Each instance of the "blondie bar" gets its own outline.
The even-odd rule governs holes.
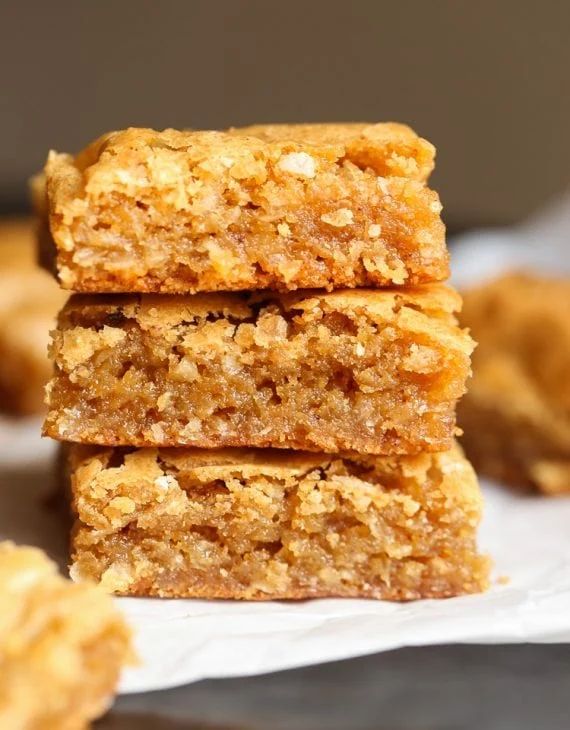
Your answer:
[[[45,202],[40,191],[41,178],[36,179],[34,195],[40,216],[49,217],[49,226],[43,221],[41,238],[42,260],[57,270],[62,287],[82,292],[141,292],[184,293],[224,290],[321,288],[413,284],[446,279],[448,262],[439,198],[423,183],[433,166],[434,148],[406,126],[394,124],[370,125],[304,125],[259,127],[224,132],[130,129],[105,135],[77,156],[50,153],[45,170]]]
[[[470,371],[471,338],[457,326],[453,312],[460,304],[459,295],[441,284],[413,290],[343,290],[330,293],[302,292],[283,294],[117,295],[72,297],[61,314],[51,350],[56,372],[48,388],[49,409],[44,433],[59,440],[106,445],[219,447],[226,446],[286,447],[327,452],[352,451],[381,454],[444,450],[451,446],[455,425],[455,406]]]
[[[474,354],[474,378],[459,411],[460,425],[465,429],[464,444],[468,455],[481,473],[516,486],[533,487],[551,495],[570,491],[570,281],[517,273],[507,275],[465,293],[465,305],[462,318],[480,344]]]
[[[82,730],[105,711],[113,696],[122,666],[131,659],[131,645],[130,632],[108,596],[95,586],[74,584],[58,575],[56,567],[39,549],[28,547],[18,547],[4,541],[0,547],[0,727],[7,730]]]
[[[36,265],[36,252],[34,244],[33,227],[31,221],[26,218],[5,218],[0,220],[0,271],[9,268],[19,268],[30,269]]]
[[[69,449],[73,507],[77,518],[72,539],[72,575],[75,580],[97,580],[106,589],[123,595],[249,599],[295,599],[332,596],[401,600],[452,596],[480,591],[486,586],[488,563],[476,550],[476,530],[481,514],[481,497],[474,472],[457,447],[444,453],[397,457],[341,456],[273,450],[122,449],[73,445]]]
[[[47,274],[36,267],[34,259],[34,245],[31,221],[4,221],[0,225],[0,369],[0,410],[20,415],[44,412],[44,387],[51,374],[51,366],[47,356],[49,332],[55,325],[57,312],[67,297]]]

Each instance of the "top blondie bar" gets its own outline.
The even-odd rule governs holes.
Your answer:
[[[50,152],[43,179],[36,180],[35,195],[40,220],[42,260],[56,271],[62,287],[82,292],[132,292],[187,293],[222,290],[322,288],[410,285],[446,279],[449,270],[439,197],[424,184],[434,166],[434,147],[403,124],[352,124],[266,125],[224,131],[160,131],[133,128],[104,135],[76,156]]]

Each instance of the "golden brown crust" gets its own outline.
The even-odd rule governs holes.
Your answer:
[[[444,597],[483,590],[487,585],[488,561],[477,554],[475,535],[481,512],[481,498],[473,471],[458,449],[442,454],[385,458],[358,456],[343,458],[325,455],[262,450],[120,449],[74,446],[70,448],[73,502],[77,518],[73,539],[73,573],[77,579],[96,579],[108,590],[128,595],[252,599],[257,600],[345,596],[407,600],[424,597]]]
[[[453,439],[455,406],[470,370],[471,338],[457,326],[452,310],[460,303],[456,294],[440,284],[416,291],[350,291],[243,295],[219,294],[184,296],[73,296],[61,314],[52,349],[56,372],[49,388],[49,410],[44,433],[60,440],[111,445],[220,447],[225,446],[268,446],[333,452],[348,451],[388,454],[448,449]]]
[[[465,429],[464,443],[469,456],[481,473],[519,487],[532,487],[549,494],[557,494],[570,491],[570,339],[570,280],[550,278],[527,274],[511,273],[465,293],[465,305],[462,318],[480,344],[474,354],[474,378],[459,410],[460,425]]]
[[[81,730],[90,726],[90,721],[98,717],[106,710],[115,691],[121,669],[132,657],[130,632],[109,597],[93,585],[75,585],[58,575],[56,567],[39,549],[17,546],[3,541],[0,545],[0,698],[0,727],[5,728],[29,728],[35,730]]]
[[[414,284],[445,279],[449,270],[438,196],[421,182],[433,161],[433,148],[403,125],[390,125],[322,125],[284,129],[273,127],[251,130],[184,132],[173,130],[130,129],[105,135],[76,157],[51,152],[46,167],[49,222],[57,251],[58,275],[63,286],[77,291],[186,293],[222,290],[322,288]]]

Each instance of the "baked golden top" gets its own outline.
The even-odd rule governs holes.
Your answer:
[[[34,180],[35,205],[42,223],[40,238],[45,263],[56,270],[63,287],[84,292],[145,292],[178,293],[263,289],[293,290],[307,288],[408,285],[444,280],[448,275],[448,259],[439,196],[424,183],[433,165],[433,147],[407,127],[395,124],[358,125],[276,125],[225,131],[181,131],[132,128],[104,135],[76,156],[50,152],[44,174]]]
[[[107,295],[96,297],[89,295],[73,295],[60,314],[60,327],[64,328],[76,325],[88,326],[90,321],[115,313],[122,315],[116,321],[110,320],[109,326],[121,326],[125,319],[134,319],[144,329],[155,327],[172,327],[184,322],[214,316],[245,321],[257,317],[259,310],[272,305],[278,306],[282,313],[291,317],[299,316],[308,321],[319,318],[327,312],[349,312],[364,316],[371,321],[397,320],[402,326],[430,330],[439,335],[451,325],[454,343],[463,342],[470,353],[472,344],[468,335],[457,328],[454,313],[461,309],[461,296],[450,287],[439,283],[413,289],[384,289],[380,290],[358,289],[338,290],[331,292],[305,291],[282,294],[271,292],[260,292],[249,295],[234,293],[212,293],[193,295]]]
[[[150,502],[156,501],[159,512],[164,514],[167,500],[173,501],[166,510],[171,516],[188,508],[183,495],[184,488],[175,481],[177,475],[196,490],[202,485],[215,491],[220,481],[247,484],[266,479],[282,480],[289,484],[306,478],[317,480],[324,489],[336,490],[343,483],[347,501],[357,502],[365,495],[379,506],[384,504],[389,496],[402,497],[396,490],[396,486],[405,493],[407,484],[425,485],[435,473],[439,477],[438,486],[453,503],[468,506],[476,513],[481,509],[482,499],[474,472],[456,443],[449,451],[408,456],[338,455],[274,449],[223,448],[217,449],[181,448],[113,449],[89,446],[73,445],[70,450],[70,463],[75,475],[75,498],[81,506],[82,519],[86,520],[89,513],[94,525],[118,527],[112,517],[136,520],[137,514],[131,511],[129,504],[113,503],[117,484],[122,485],[124,495],[137,502],[143,500],[147,515]],[[261,489],[256,498],[262,503],[267,497]],[[173,481],[165,488],[165,474]]]
[[[364,124],[360,123],[329,124],[256,125],[224,131],[166,129],[160,132],[149,128],[132,128],[106,133],[93,142],[75,157],[74,165],[82,171],[98,163],[104,165],[106,161],[119,162],[121,157],[152,154],[153,150],[164,148],[184,152],[197,164],[224,154],[237,155],[235,162],[250,160],[250,164],[241,164],[237,170],[227,163],[223,166],[235,172],[237,177],[258,177],[260,167],[251,156],[277,163],[280,159],[283,169],[295,167],[294,160],[282,160],[283,155],[291,153],[305,154],[315,158],[312,164],[305,158],[298,159],[298,174],[310,177],[310,168],[319,158],[338,161],[348,160],[360,168],[370,168],[379,176],[396,176],[425,181],[434,167],[435,149],[433,145],[419,136],[408,126],[396,123]]]
[[[246,137],[251,136],[270,143],[281,143],[285,142],[310,145],[319,148],[333,148],[340,158],[346,158],[359,167],[369,167],[382,176],[400,176],[426,181],[434,167],[435,149],[431,143],[420,137],[408,126],[400,123],[389,122],[372,124],[362,123],[346,123],[280,124],[254,125],[241,128],[231,128],[231,133]]]

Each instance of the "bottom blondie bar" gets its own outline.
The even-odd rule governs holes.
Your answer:
[[[479,343],[473,359],[474,378],[458,410],[459,425],[465,430],[463,442],[468,456],[481,473],[517,487],[534,488],[548,494],[570,493],[570,311],[570,280],[523,274],[508,274],[465,293],[462,320]]]
[[[105,711],[114,693],[121,667],[130,658],[130,632],[108,596],[94,586],[74,585],[58,575],[56,567],[38,548],[18,547],[5,541],[0,548],[0,727],[7,730],[82,730]]]
[[[445,453],[392,457],[350,456],[344,457],[286,451],[232,449],[204,450],[187,448],[133,449],[73,445],[68,448],[71,485],[76,522],[72,539],[72,577],[76,580],[94,579],[106,589],[122,595],[249,599],[297,599],[332,596],[402,600],[451,596],[482,591],[487,584],[488,560],[477,553],[476,532],[481,512],[481,498],[475,474],[457,446]]]

